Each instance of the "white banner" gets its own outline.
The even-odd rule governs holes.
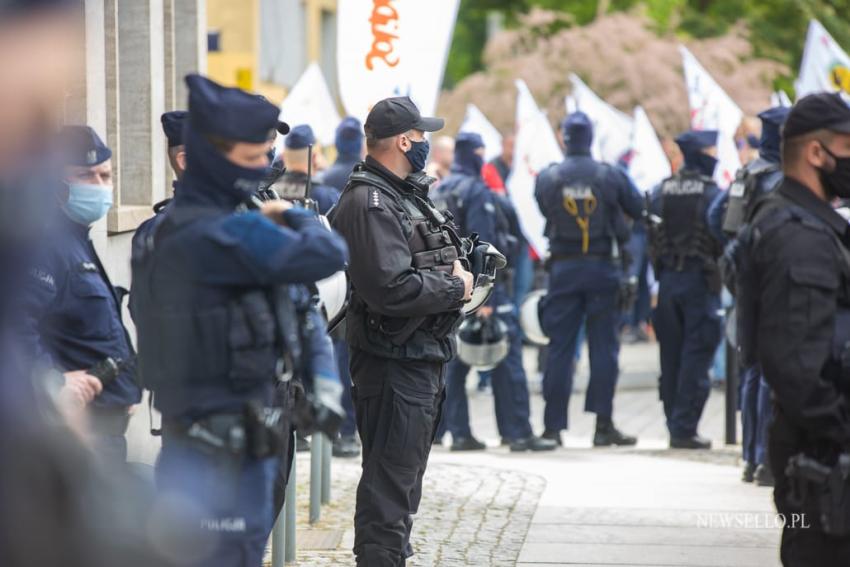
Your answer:
[[[302,124],[310,125],[318,141],[324,145],[333,145],[335,137],[335,129],[341,120],[326,82],[321,70],[317,64],[311,63],[299,79],[282,103],[280,118],[292,127]],[[283,137],[278,137],[277,145],[282,144]]]
[[[669,160],[646,113],[641,106],[637,106],[634,111],[634,123],[632,143],[633,154],[629,166],[629,173],[635,184],[642,192],[649,192],[663,180],[671,175],[671,169]]]
[[[485,160],[489,161],[499,156],[501,152],[502,137],[500,133],[485,116],[475,104],[468,104],[463,122],[458,132],[467,132],[479,134],[482,138],[485,145]]]
[[[434,116],[455,22],[459,0],[402,1],[398,0],[339,0],[337,7],[337,57],[339,86],[342,101],[347,112],[363,121],[374,104],[383,98],[408,95],[414,100],[423,115]]]
[[[509,194],[516,208],[523,232],[533,248],[541,257],[548,249],[548,243],[544,234],[545,220],[540,211],[534,195],[535,184],[538,173],[548,165],[563,160],[563,154],[546,116],[539,108],[524,81],[516,80],[518,95],[516,109],[516,137],[512,172],[507,182]]]
[[[714,178],[720,187],[727,188],[734,179],[737,171],[741,166],[740,160],[734,138],[743,116],[743,112],[716,82],[686,47],[680,45],[691,113],[691,128],[698,130],[718,129],[717,159],[718,163]]]
[[[779,90],[774,92],[771,96],[771,108],[776,107],[791,107],[793,104],[785,91]]]
[[[572,91],[565,101],[568,113],[578,110],[588,115],[594,126],[594,135],[591,153],[594,158],[612,164],[616,164],[619,158],[629,150],[632,136],[633,121],[631,117],[607,103],[591,89],[575,74],[570,74],[569,78],[572,84]]]
[[[850,57],[838,44],[818,20],[812,19],[809,26],[799,76],[795,84],[797,99],[814,92],[829,91],[833,92],[841,90],[850,94]]]

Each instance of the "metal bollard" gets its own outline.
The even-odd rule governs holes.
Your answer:
[[[297,453],[294,453],[290,474],[286,490],[286,497],[284,509],[285,525],[285,556],[284,558],[286,563],[291,563],[295,562],[297,549],[296,540],[296,457]],[[295,435],[293,435],[292,444],[296,443]]]
[[[321,504],[328,504],[331,499],[331,474],[332,452],[332,440],[323,434],[322,466],[321,499]]]
[[[272,567],[283,567],[285,559],[286,542],[285,539],[286,521],[285,517],[286,513],[282,510],[275,523],[272,532]]]
[[[726,357],[726,377],[725,400],[725,443],[728,445],[733,445],[737,443],[737,428],[738,394],[739,372],[737,350],[736,346],[731,344],[727,338],[725,343]],[[727,310],[727,318],[735,315],[731,310]]]
[[[321,516],[322,465],[323,437],[320,433],[314,433],[311,438],[310,488],[309,517],[309,523],[313,524],[319,521]]]
[[[294,561],[296,552],[295,543],[295,505],[296,493],[295,488],[296,454],[294,452],[286,491],[284,507],[278,516],[272,531],[272,567],[283,567],[284,563]],[[295,436],[293,435],[291,443],[295,443]]]

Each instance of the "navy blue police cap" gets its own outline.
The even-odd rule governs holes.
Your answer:
[[[232,141],[251,143],[262,143],[271,139],[276,131],[285,134],[290,131],[287,124],[278,120],[280,112],[278,108],[263,97],[248,93],[238,88],[224,87],[205,77],[195,74],[186,75],[185,81],[189,89],[189,118],[191,126],[199,132]]]
[[[592,143],[594,131],[593,124],[589,116],[579,110],[568,115],[563,121],[561,125],[562,135],[564,141],[568,149],[577,150],[585,150],[589,149]]]
[[[316,139],[312,129],[309,125],[303,124],[292,128],[285,140],[285,147],[292,150],[304,149],[316,143]]]
[[[456,136],[455,143],[455,149],[462,148],[466,148],[474,150],[485,146],[482,138],[479,134],[471,132],[461,132]]]
[[[91,127],[82,125],[65,125],[59,133],[59,143],[62,153],[63,164],[69,166],[92,167],[100,164],[112,158],[112,152]]]
[[[183,130],[186,119],[189,114],[187,111],[178,110],[164,113],[161,116],[161,122],[164,133],[168,141],[168,147],[171,148],[177,146],[183,145]]]
[[[762,124],[762,131],[760,143],[763,144],[767,141],[778,141],[781,136],[781,130],[792,108],[788,107],[777,106],[766,110],[758,114]]]
[[[708,148],[713,147],[717,145],[718,134],[718,130],[690,130],[679,135],[675,140],[683,154],[695,152]]]
[[[348,116],[343,118],[337,127],[335,133],[337,141],[342,140],[357,140],[363,137],[363,129],[360,121],[356,117]]]

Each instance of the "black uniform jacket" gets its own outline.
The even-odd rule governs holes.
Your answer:
[[[770,196],[756,214],[755,225],[766,215],[776,214],[780,207],[797,206],[811,214],[811,219],[794,219],[767,233],[754,244],[752,259],[758,280],[757,357],[782,413],[804,437],[850,447],[850,406],[835,380],[827,380],[825,369],[830,367],[839,308],[848,308],[848,266],[838,246],[850,247],[848,223],[825,202],[796,180],[786,177],[775,194]]]

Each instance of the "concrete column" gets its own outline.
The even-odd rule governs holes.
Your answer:
[[[118,57],[119,119],[121,124],[119,135],[123,158],[120,165],[121,187],[121,205],[110,214],[110,231],[121,232],[135,229],[141,220],[150,216],[150,206],[165,196],[165,143],[160,124],[160,117],[165,107],[164,71],[163,0],[117,0],[119,44]]]
[[[119,67],[118,54],[118,23],[117,0],[103,0],[105,17],[104,21],[105,43],[105,77],[106,81],[105,96],[106,126],[106,143],[112,149],[113,181],[115,192],[114,203],[121,204],[121,183],[120,174],[121,152],[119,111],[120,107],[120,94],[118,86],[118,71]]]
[[[207,27],[206,0],[174,0],[174,29],[176,30],[174,44],[175,108],[186,109],[188,95],[184,80],[185,76],[190,73],[206,74],[207,44]]]

